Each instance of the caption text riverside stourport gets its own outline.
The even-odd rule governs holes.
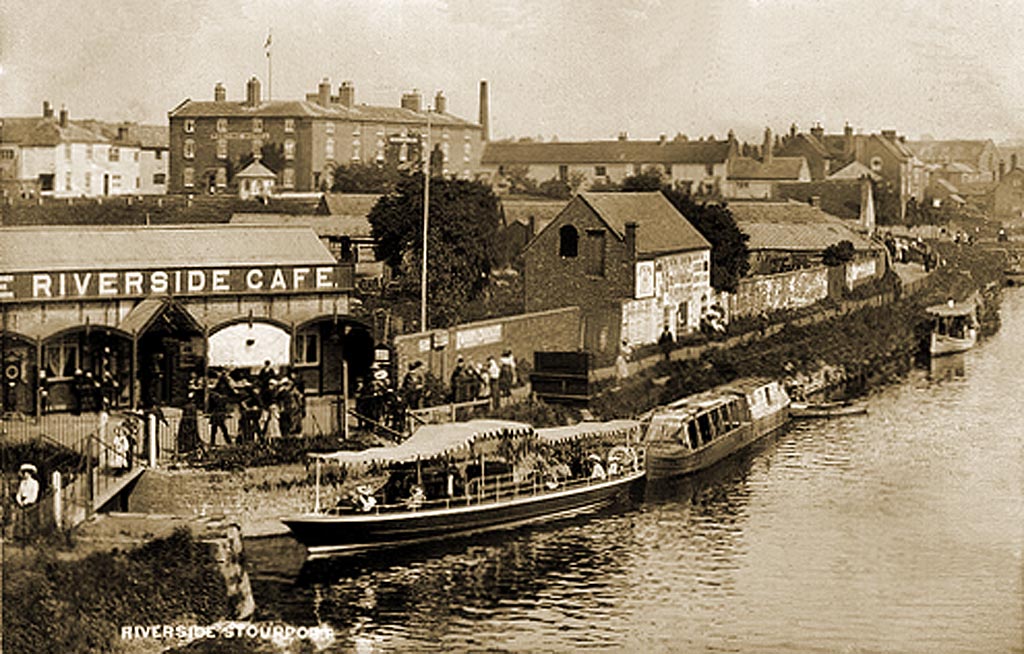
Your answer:
[[[334,630],[329,626],[323,625],[310,627],[285,625],[257,625],[246,623],[226,623],[214,625],[131,625],[121,626],[119,634],[122,640],[190,640],[220,638],[247,638],[269,640],[309,639],[315,641],[334,641]]]

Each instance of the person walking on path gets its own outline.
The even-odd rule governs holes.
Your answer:
[[[37,503],[39,492],[39,482],[35,479],[35,475],[38,474],[38,470],[34,464],[28,463],[23,463],[18,470],[21,477],[15,499],[17,504],[22,507],[27,507]]]
[[[658,344],[664,356],[665,361],[669,361],[674,342],[674,337],[668,325],[666,324],[661,335],[658,340]]]
[[[497,408],[500,406],[499,383],[501,372],[501,368],[493,356],[488,356],[486,373],[492,408]]]
[[[499,361],[500,366],[499,379],[499,393],[502,401],[511,395],[511,390],[515,382],[516,374],[516,362],[511,350],[505,349]]]

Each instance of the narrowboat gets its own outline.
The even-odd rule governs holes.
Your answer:
[[[641,449],[642,425],[639,421],[584,422],[567,428],[537,429],[522,423],[482,420],[422,426],[402,444],[360,451],[310,455],[316,463],[315,505],[310,513],[282,519],[297,540],[306,547],[309,558],[351,554],[468,535],[581,515],[609,506],[626,490],[645,476]],[[376,489],[367,484],[342,497],[328,497],[323,483],[324,465],[336,465],[345,470],[344,475],[377,475],[384,480]]]
[[[930,317],[931,327],[930,334],[929,351],[932,356],[939,356],[961,352],[971,349],[977,343],[977,332],[976,303],[972,300],[957,303],[950,299],[947,303],[927,307],[926,311]]]
[[[746,447],[755,441],[783,427],[788,422],[790,398],[779,381],[754,378],[744,378],[708,391],[683,398],[653,412],[645,435],[646,468],[649,478],[655,480],[690,474],[709,467]]]

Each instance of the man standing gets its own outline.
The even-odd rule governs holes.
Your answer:
[[[661,335],[658,340],[658,344],[663,354],[666,361],[670,361],[670,356],[674,343],[674,337],[668,325],[666,324]]]

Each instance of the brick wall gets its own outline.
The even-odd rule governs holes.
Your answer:
[[[566,307],[557,309],[459,325],[445,330],[397,336],[394,341],[399,380],[403,376],[410,362],[416,360],[423,361],[432,373],[446,381],[454,365],[456,357],[460,355],[475,362],[485,362],[488,356],[498,358],[504,349],[510,349],[517,360],[532,362],[534,351],[574,351],[578,349],[581,326],[580,310],[576,307]],[[441,333],[448,343],[442,348],[433,347]]]
[[[734,317],[759,314],[762,310],[769,313],[783,309],[790,309],[810,305],[827,297],[829,293],[829,275],[827,267],[822,266],[769,275],[759,275],[741,280],[736,294],[730,297],[729,314]]]

